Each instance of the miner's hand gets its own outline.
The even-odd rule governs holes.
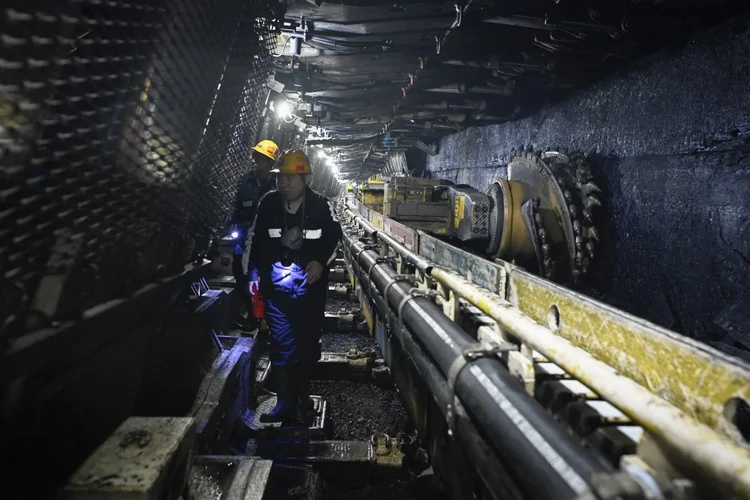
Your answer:
[[[307,276],[307,280],[309,284],[314,284],[319,280],[322,275],[323,271],[323,266],[317,261],[311,261],[306,267],[305,271]]]

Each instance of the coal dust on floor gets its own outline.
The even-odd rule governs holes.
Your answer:
[[[385,433],[392,437],[408,429],[408,420],[406,412],[395,390],[377,387],[372,384],[348,381],[313,381],[311,385],[311,393],[322,396],[328,404],[329,418],[329,435],[331,439],[340,440],[367,440],[375,433]]]
[[[395,388],[378,387],[367,381],[330,380],[330,381],[317,380],[311,383],[311,393],[322,396],[328,403],[329,413],[329,438],[337,440],[368,440],[376,431],[394,436],[408,429],[408,417]],[[324,334],[321,340],[322,351],[343,353],[353,349],[361,351],[368,348],[377,349],[377,343],[372,336],[360,333],[329,333]]]
[[[328,419],[327,438],[335,440],[367,441],[374,433],[383,433],[393,436],[413,430],[398,393],[394,387],[381,387],[369,381],[317,380],[311,383],[311,393],[321,395],[328,404]],[[410,500],[433,499],[438,500],[443,498],[440,481],[432,474],[408,467],[395,474],[371,469],[367,467],[351,469],[343,466],[319,471],[324,479],[322,496],[323,500],[360,500],[364,499],[393,500],[401,499]],[[326,333],[322,338],[322,351],[327,352],[346,352],[352,349],[362,350],[370,348],[377,349],[377,344],[374,338],[366,334],[356,333]],[[341,303],[330,308],[337,311],[343,308]]]

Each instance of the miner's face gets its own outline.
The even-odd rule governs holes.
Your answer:
[[[282,197],[286,201],[292,201],[298,199],[301,195],[306,185],[305,176],[298,174],[279,174],[277,181],[277,188]]]

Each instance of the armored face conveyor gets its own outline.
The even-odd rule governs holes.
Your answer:
[[[412,228],[365,205],[350,192],[340,206],[346,261],[370,326],[398,383],[403,352],[432,394],[453,439],[462,442],[486,488],[494,492],[503,487],[505,497],[540,498],[750,498],[750,453],[739,415],[750,397],[750,368],[741,361],[535,275],[505,261],[464,251],[424,230]],[[416,395],[404,394],[416,422],[425,419]],[[612,435],[626,436],[632,444],[613,454]],[[513,478],[505,483],[498,476]]]

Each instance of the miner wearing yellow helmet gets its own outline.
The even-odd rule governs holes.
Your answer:
[[[275,186],[271,170],[279,154],[279,148],[276,143],[270,140],[263,140],[251,148],[252,154],[252,169],[242,176],[239,183],[233,216],[231,236],[235,239],[233,265],[233,274],[235,278],[237,295],[240,301],[238,305],[242,311],[247,309],[247,275],[243,263],[243,257],[248,230],[254,219],[256,210],[260,199]],[[244,326],[244,322],[240,317],[237,322]]]
[[[280,422],[297,420],[313,409],[309,395],[309,383],[313,368],[320,356],[319,344],[324,321],[329,267],[336,255],[336,249],[341,236],[341,229],[328,199],[312,190],[308,184],[312,172],[309,159],[303,151],[291,150],[283,153],[278,160],[274,170],[277,174],[277,190],[269,192],[260,202],[253,227],[249,250],[250,288],[259,287],[265,303],[265,316],[270,332],[270,357],[277,388],[277,400],[275,408],[268,414],[261,415],[261,422]]]

